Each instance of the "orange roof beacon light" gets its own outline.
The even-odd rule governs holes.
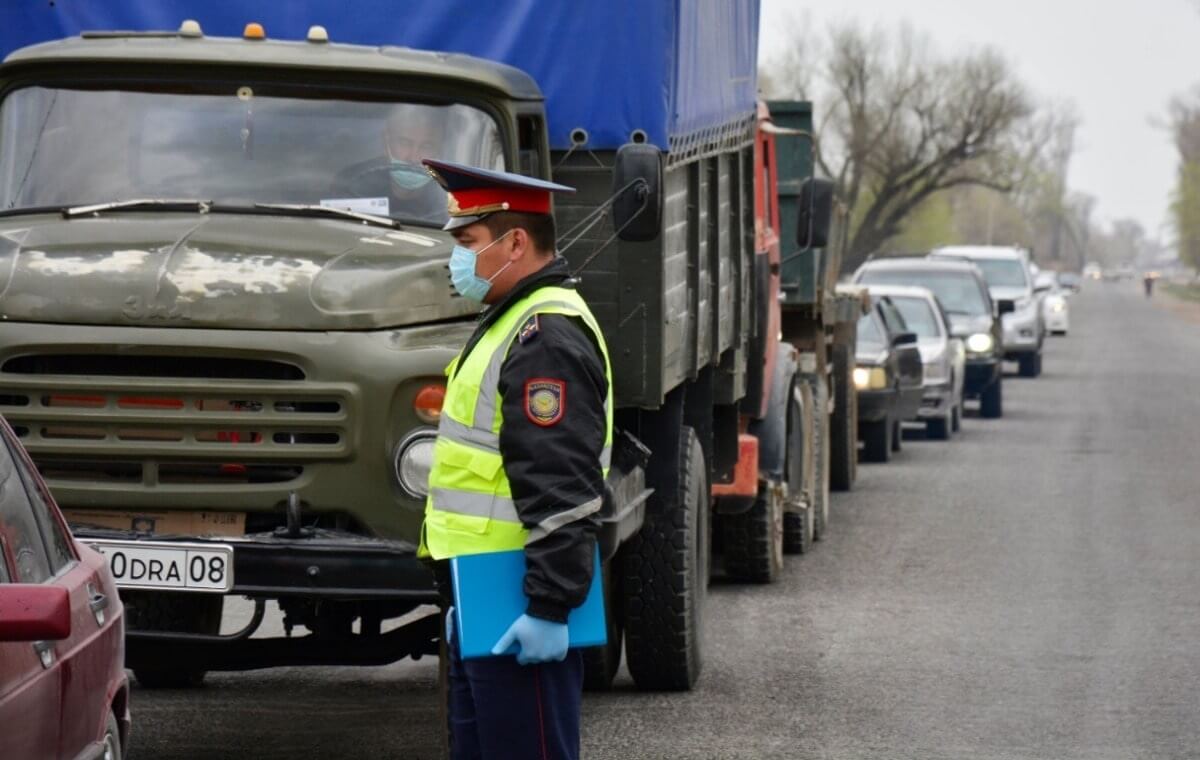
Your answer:
[[[244,27],[243,38],[247,40],[261,40],[265,39],[265,31],[261,23],[255,22],[250,22]]]

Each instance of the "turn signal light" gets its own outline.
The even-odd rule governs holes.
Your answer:
[[[413,403],[414,412],[418,419],[427,424],[436,424],[440,419],[445,396],[445,385],[432,384],[422,387],[415,396]]]
[[[265,30],[261,23],[251,22],[244,27],[243,38],[249,40],[261,40],[265,39]]]

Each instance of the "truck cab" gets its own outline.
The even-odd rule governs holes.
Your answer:
[[[453,240],[439,228],[447,216],[446,194],[420,170],[419,158],[430,156],[509,171],[546,155],[542,95],[529,75],[501,64],[413,50],[330,44],[316,32],[304,41],[209,37],[187,24],[176,34],[100,33],[37,45],[12,54],[0,68],[0,260],[0,407],[57,496],[77,536],[107,553],[129,604],[129,664],[146,684],[190,683],[214,667],[386,659],[436,651],[436,621],[377,637],[360,649],[341,645],[355,621],[376,634],[381,621],[436,599],[430,577],[414,554],[446,367],[473,327],[477,307],[454,295],[445,272]],[[171,650],[172,635],[217,637],[223,597],[230,594],[278,600],[288,624],[324,634],[247,648],[248,630],[235,640],[197,639],[185,669]]]

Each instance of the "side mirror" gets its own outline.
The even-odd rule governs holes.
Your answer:
[[[798,218],[797,243],[802,250],[825,247],[828,243],[832,217],[834,190],[834,183],[828,180],[810,177],[801,184],[798,203]]]
[[[657,147],[648,143],[627,143],[618,149],[615,159],[612,192],[615,196],[612,207],[612,218],[614,229],[621,240],[632,242],[646,242],[656,239],[661,233],[661,217],[663,202],[663,180],[662,155]]]
[[[1001,299],[996,302],[998,315],[1002,315],[1014,312],[1015,310],[1015,301],[1008,299]]]
[[[916,333],[912,332],[903,332],[895,335],[892,339],[891,343],[892,347],[896,347],[909,344],[914,344],[918,342],[918,337]]]
[[[0,642],[26,642],[48,640],[60,640],[69,637],[71,630],[71,614],[68,590],[62,586],[37,584],[6,584],[0,584]]]

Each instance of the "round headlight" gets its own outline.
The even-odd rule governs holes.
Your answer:
[[[857,389],[865,389],[869,386],[870,374],[870,369],[863,367],[856,367],[853,371],[853,379]]]
[[[985,333],[977,333],[969,336],[966,341],[966,348],[973,353],[987,353],[992,350],[994,343],[992,336]]]
[[[406,436],[396,447],[394,467],[397,480],[402,489],[411,496],[423,499],[428,493],[428,481],[433,461],[436,432],[432,430],[420,430]]]

